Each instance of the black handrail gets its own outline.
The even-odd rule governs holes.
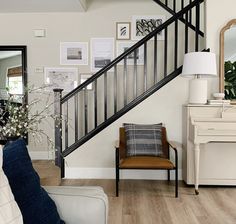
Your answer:
[[[167,11],[174,16],[176,13],[176,12],[169,7],[160,0],[152,0],[155,2],[165,9]],[[196,27],[190,23],[188,21],[187,23],[188,27],[192,29],[192,30],[196,32]],[[184,23],[186,23],[186,20],[182,17],[180,17],[179,20]],[[204,37],[204,33],[200,30],[199,31],[199,36],[200,34],[203,38]]]
[[[123,53],[99,71],[76,88],[66,95],[61,99],[61,104],[65,103],[68,100],[80,91],[82,90],[88,85],[97,79],[101,76],[106,72],[107,72],[113,67],[125,58],[130,54],[156,35],[163,30],[169,25],[184,15],[184,14],[197,5],[205,1],[203,0],[195,0],[184,8],[184,9],[175,14],[175,15],[162,24],[153,31],[146,36]],[[198,34],[201,32],[196,30],[196,32],[200,32]]]

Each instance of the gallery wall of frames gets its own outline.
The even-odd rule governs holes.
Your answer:
[[[91,37],[89,42],[73,41],[75,42],[63,41],[60,42],[60,65],[63,67],[48,67],[44,68],[45,80],[45,84],[48,85],[48,90],[51,91],[55,88],[62,88],[65,92],[69,92],[81,83],[85,81],[102,68],[111,62],[113,59],[121,54],[160,25],[166,20],[165,15],[136,15],[132,17],[130,21],[120,22],[119,21],[114,24],[116,33],[115,38],[111,37]],[[137,65],[143,65],[143,49],[140,48],[137,55]],[[79,73],[79,66],[89,66],[91,72],[85,73]],[[133,65],[134,55],[130,54],[126,63],[129,65]],[[164,32],[158,34],[158,40],[164,40]]]

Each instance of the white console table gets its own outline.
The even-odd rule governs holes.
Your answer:
[[[222,106],[198,105],[188,105],[184,107],[184,123],[183,144],[184,148],[183,153],[183,176],[186,183],[195,185],[195,191],[197,195],[199,193],[198,188],[199,182],[200,184],[229,185],[236,185],[236,165],[235,167],[231,164],[232,158],[236,158],[235,150],[232,151],[232,147],[235,148],[236,136],[236,107],[230,106],[222,108]],[[208,143],[212,143],[215,145],[208,151]],[[200,158],[200,151],[205,153]],[[201,173],[199,180],[199,168]]]

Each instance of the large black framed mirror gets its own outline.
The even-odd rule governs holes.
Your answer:
[[[15,46],[1,46],[0,44],[0,101],[7,100],[9,96],[9,95],[13,96],[15,101],[18,103],[23,103],[22,101],[22,97],[24,93],[25,89],[27,85],[27,48],[28,47],[19,45]],[[27,97],[23,100],[27,101]]]
[[[25,94],[25,89],[27,86],[27,47],[22,45],[9,46],[5,45],[0,45],[0,108],[3,112],[5,107],[6,102],[11,96],[11,101],[17,105],[28,104],[28,97],[26,92]],[[6,141],[0,138],[0,144],[4,144]]]

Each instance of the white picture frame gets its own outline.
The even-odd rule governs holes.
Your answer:
[[[81,73],[80,76],[80,84],[81,84],[91,77],[92,77],[92,74],[90,73]],[[87,86],[87,90],[93,90],[93,84],[92,83]]]
[[[63,89],[63,92],[69,92],[76,88],[78,83],[78,69],[76,68],[68,68],[56,67],[58,68],[52,67],[47,67],[44,69],[45,85],[48,87],[46,88],[48,91],[52,91],[57,88]]]
[[[137,41],[118,41],[117,44],[117,57],[123,53],[129,48],[133,46],[136,42]],[[143,45],[137,49],[137,65],[144,65],[144,49]],[[133,53],[129,55],[127,57],[127,65],[134,65],[134,53]],[[122,61],[118,64],[121,65],[123,64],[123,61]]]
[[[165,22],[166,18],[164,15],[134,15],[136,16],[132,16],[132,36],[132,40],[139,40],[141,39],[154,30],[160,25]],[[164,31],[161,31],[157,36],[157,40],[164,40]]]
[[[117,22],[116,25],[116,40],[130,40],[131,36],[131,23],[129,22]]]
[[[98,71],[111,62],[114,58],[114,38],[91,38],[90,42],[91,48],[90,46],[91,54],[91,72],[96,72]]]
[[[60,64],[63,65],[88,65],[88,42],[61,42],[60,45]]]

